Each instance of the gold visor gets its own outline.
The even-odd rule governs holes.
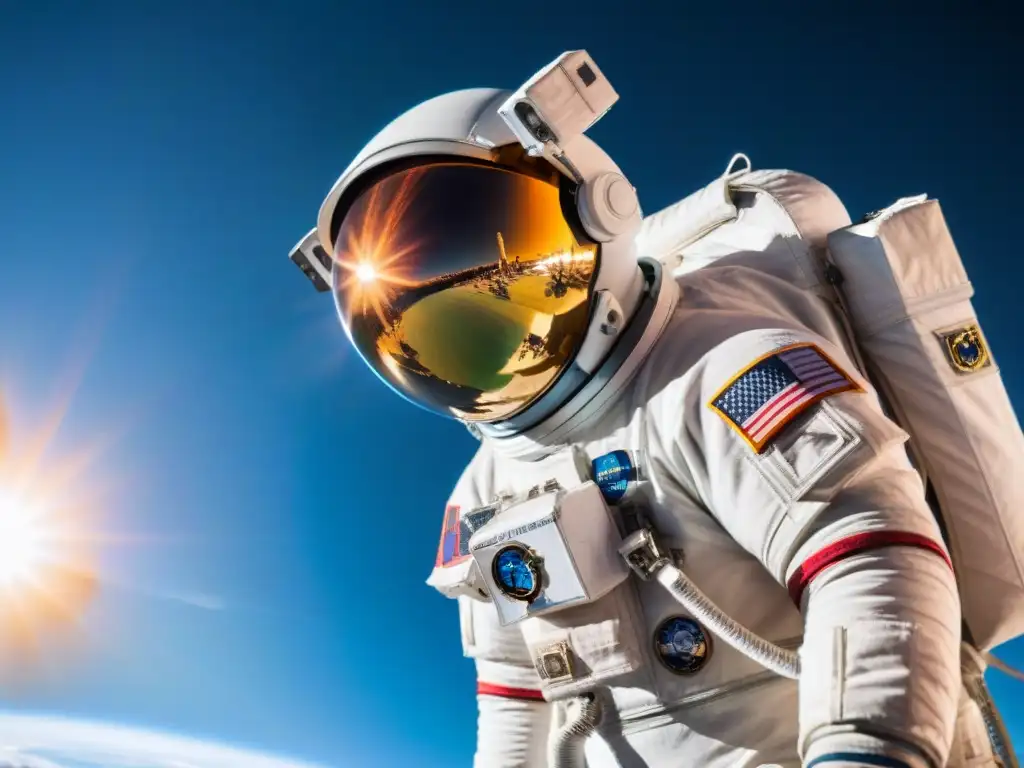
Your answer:
[[[360,354],[383,380],[405,397],[430,410],[467,421],[495,422],[519,413],[546,391],[574,358],[588,325],[590,291],[597,266],[598,246],[584,240],[574,214],[572,191],[551,166],[536,164],[529,172],[488,164],[447,160],[394,171],[362,191],[349,207],[335,239],[334,292],[342,323]]]

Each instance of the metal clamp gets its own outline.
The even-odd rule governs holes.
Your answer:
[[[670,558],[663,552],[650,528],[644,527],[627,536],[618,550],[630,568],[642,579],[646,581],[652,580],[660,569],[671,562]]]

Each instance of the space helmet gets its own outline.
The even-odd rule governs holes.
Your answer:
[[[579,390],[608,354],[639,303],[644,284],[633,242],[642,217],[634,189],[607,155],[582,133],[618,98],[585,51],[565,54],[515,92],[490,89],[457,90],[421,103],[386,126],[362,150],[332,188],[320,210],[315,236],[331,258],[331,287],[344,331],[364,361],[391,389],[423,408],[467,423],[514,425],[513,433],[536,423]]]

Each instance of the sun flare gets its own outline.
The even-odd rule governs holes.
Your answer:
[[[355,274],[358,280],[363,283],[369,283],[376,279],[377,273],[373,265],[368,263],[363,263],[358,266],[355,271]]]
[[[409,276],[409,268],[419,243],[402,241],[400,224],[404,213],[415,196],[422,170],[413,170],[402,174],[373,188],[365,202],[364,214],[357,225],[341,234],[335,261],[341,272],[338,287],[347,297],[348,322],[354,314],[372,312],[385,327],[390,324],[389,311],[394,288],[413,287],[417,283]]]
[[[43,508],[0,487],[0,590],[12,589],[37,579],[49,554],[47,550],[51,533],[48,529]]]
[[[81,482],[83,474],[93,472],[91,449],[56,458],[52,455],[53,439],[63,418],[64,408],[51,410],[40,424],[19,439],[7,439],[0,454],[0,657],[3,679],[22,662],[32,659],[47,637],[59,635],[62,627],[77,627],[98,588],[96,561],[95,498],[93,489]],[[0,402],[0,417],[8,415]]]

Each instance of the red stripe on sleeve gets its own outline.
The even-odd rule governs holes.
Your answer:
[[[908,546],[923,549],[936,553],[952,568],[952,564],[946,551],[933,540],[925,536],[913,533],[890,531],[871,531],[846,537],[826,547],[808,558],[794,573],[788,581],[787,585],[790,597],[796,605],[800,606],[802,594],[813,579],[825,569],[843,559],[871,549],[890,546]]]
[[[495,696],[506,698],[543,701],[544,699],[542,692],[538,690],[516,688],[492,684],[480,681],[477,687],[477,694]]]

